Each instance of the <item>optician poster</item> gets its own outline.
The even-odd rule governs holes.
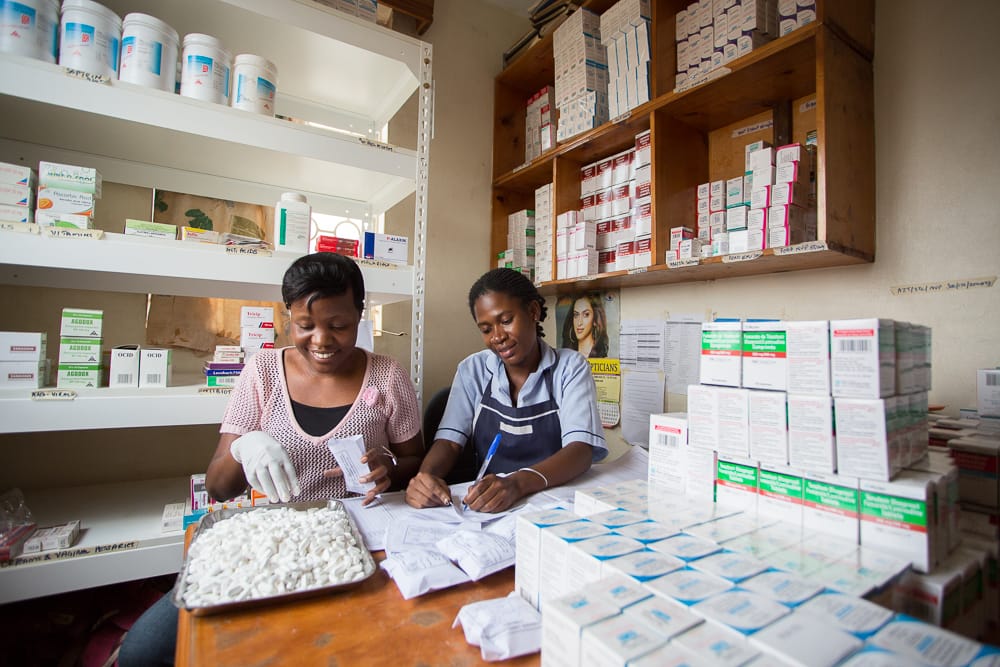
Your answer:
[[[559,347],[576,350],[588,358],[598,389],[598,403],[603,425],[609,428],[618,424],[620,419],[621,377],[619,358],[620,298],[618,290],[610,291],[586,291],[559,297],[556,306],[556,319]]]

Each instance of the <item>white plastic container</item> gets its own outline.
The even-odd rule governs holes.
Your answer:
[[[232,55],[224,49],[220,40],[206,34],[192,33],[184,36],[181,69],[181,78],[180,95],[221,104],[229,105]]]
[[[231,107],[265,115],[273,116],[277,82],[277,69],[273,63],[261,57],[250,54],[240,54],[235,57],[233,69],[233,88],[231,98]]]
[[[56,63],[59,25],[59,0],[0,0],[0,52],[9,53],[41,60],[52,63]]]
[[[119,71],[119,80],[172,93],[175,92],[177,63],[179,40],[177,32],[166,23],[150,15],[139,13],[131,13],[126,15],[123,22],[121,56]]]
[[[59,65],[97,75],[102,75],[112,79],[117,78],[122,26],[122,22],[119,16],[101,4],[88,0],[63,0],[60,32]]]
[[[303,194],[292,192],[284,192],[276,205],[274,221],[274,245],[275,251],[306,255],[309,251],[309,243],[311,231],[311,208]]]

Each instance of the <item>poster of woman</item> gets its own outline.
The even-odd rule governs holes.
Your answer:
[[[587,358],[617,358],[619,353],[619,343],[618,339],[620,320],[619,295],[618,290],[598,292],[583,292],[559,298],[556,305],[556,323],[560,333],[559,347],[577,350]]]

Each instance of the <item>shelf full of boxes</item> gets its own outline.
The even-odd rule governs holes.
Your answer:
[[[213,101],[175,86],[126,78],[118,63],[102,57],[105,72],[88,71],[86,63],[60,62],[58,8],[44,2],[36,33],[50,20],[57,44],[0,42],[0,107],[6,121],[0,140],[0,160],[30,174],[22,185],[32,190],[18,215],[0,221],[0,281],[12,287],[74,288],[99,291],[279,301],[282,276],[293,255],[200,242],[196,228],[168,237],[147,221],[112,220],[100,211],[84,220],[76,210],[35,217],[44,162],[80,169],[108,183],[186,193],[271,207],[285,191],[305,194],[314,212],[348,218],[369,231],[378,215],[410,194],[426,197],[428,136],[420,132],[416,151],[381,142],[381,130],[413,94],[419,91],[421,127],[429,127],[431,47],[419,40],[376,26],[368,2],[342,3],[340,9],[296,1],[186,0],[165,4],[147,0],[109,0],[95,10],[123,30],[121,18],[140,11],[161,19],[165,33],[214,35],[223,46],[212,67],[218,70],[228,57],[225,80],[234,80],[233,96]],[[165,503],[190,495],[187,477],[66,489],[33,489],[28,502],[41,526],[83,519],[77,548],[0,569],[0,599],[7,601],[174,571],[180,563],[181,532],[160,530]],[[207,367],[201,377],[176,376],[164,386],[87,386],[40,388],[37,365],[30,387],[0,389],[0,419],[7,433],[219,423],[226,406],[225,387],[210,387],[230,370]],[[414,303],[423,272],[424,207],[417,206],[414,221],[413,260],[361,261],[370,304]],[[232,54],[261,53],[280,69],[273,97],[261,97],[253,110],[234,104],[238,63]],[[102,343],[103,373],[108,372],[108,341],[116,339],[116,322],[106,319]],[[40,361],[62,349],[56,332],[48,332],[47,348],[36,346]],[[351,66],[314,75],[318,62],[351,62]],[[135,362],[136,351],[118,349],[120,363]],[[67,353],[92,353],[96,346],[69,345]],[[410,251],[393,236],[394,251]],[[423,336],[413,337],[417,351]],[[168,379],[169,364],[159,376]]]
[[[558,249],[560,215],[584,217],[595,245],[583,247],[598,259],[586,262],[585,271],[559,274],[555,258],[552,273],[536,272],[535,280],[547,294],[557,292],[572,281],[572,289],[622,287],[689,281],[868,262],[874,259],[874,147],[871,68],[873,7],[868,3],[852,4],[722,0],[695,3],[589,2],[557,28],[552,39],[532,48],[552,51],[551,66],[541,67],[539,53],[514,62],[497,77],[494,146],[493,258],[507,250],[508,215],[538,208],[534,191],[545,188],[542,198],[552,200],[552,241],[535,234],[535,241]],[[781,189],[781,177],[800,183],[780,220],[787,234],[754,234],[733,215],[734,246],[718,243],[711,255],[710,223],[705,223],[700,251],[681,261],[669,256],[671,234],[698,236],[700,185],[748,180],[732,205],[748,213],[755,202],[752,224],[766,230],[770,193],[754,195],[753,189]],[[638,142],[649,152],[648,170],[630,175],[627,214],[604,211],[601,191],[588,192],[587,172],[635,150]],[[777,155],[802,166],[778,171]],[[597,239],[602,230],[617,219],[619,232]],[[594,195],[601,218],[586,211],[589,195]],[[750,160],[748,146],[772,151]],[[631,95],[632,80],[649,85]],[[727,202],[703,214],[725,213]],[[761,247],[743,247],[744,235]],[[639,245],[638,263],[627,252]],[[549,96],[539,109],[539,96]]]

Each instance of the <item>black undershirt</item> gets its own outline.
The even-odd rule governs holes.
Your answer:
[[[332,407],[317,407],[307,405],[291,400],[293,415],[303,431],[315,438],[329,433],[346,416],[352,405],[347,405]]]

